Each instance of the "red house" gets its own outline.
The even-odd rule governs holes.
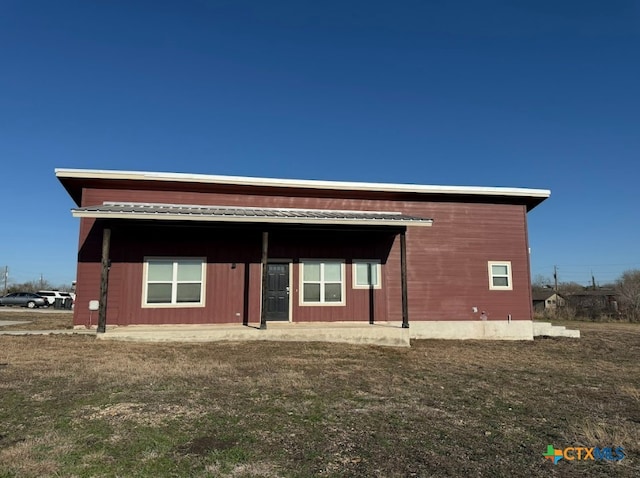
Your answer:
[[[71,213],[80,220],[76,300],[73,323],[77,326],[98,326],[99,334],[111,326],[177,324],[258,324],[265,329],[271,321],[327,324],[345,322],[360,324],[393,324],[408,329],[411,338],[532,338],[532,311],[526,213],[550,195],[549,190],[487,187],[463,187],[276,179],[186,174],[96,170],[56,169],[56,175],[77,205]],[[98,312],[89,308],[99,303]]]

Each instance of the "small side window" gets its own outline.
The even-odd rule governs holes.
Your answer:
[[[357,261],[353,260],[353,289],[368,289],[372,287],[375,289],[381,288],[381,266],[380,261],[374,260],[367,260]]]
[[[513,288],[512,284],[511,261],[488,261],[489,285],[489,290],[512,290]]]

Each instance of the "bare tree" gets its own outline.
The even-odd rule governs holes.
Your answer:
[[[47,290],[51,289],[51,284],[47,280],[39,279],[20,283],[14,283],[8,286],[7,293],[20,292],[35,292],[39,290]]]
[[[562,294],[568,294],[580,292],[585,290],[584,286],[578,283],[574,282],[561,282],[558,286],[558,291]]]
[[[532,283],[532,290],[536,291],[540,291],[552,289],[554,281],[550,278],[540,274],[538,274],[533,278]]]
[[[635,269],[624,272],[616,284],[616,294],[620,311],[629,321],[636,322],[640,321],[640,270]]]

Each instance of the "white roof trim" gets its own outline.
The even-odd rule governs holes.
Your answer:
[[[316,180],[303,180],[249,177],[213,175],[178,173],[126,171],[112,170],[98,170],[56,168],[55,173],[58,178],[129,180],[167,181],[176,182],[222,184],[248,186],[279,187],[316,189],[369,191],[432,194],[486,195],[493,196],[504,196],[546,198],[550,196],[550,190],[540,189],[496,187],[450,186],[383,183],[352,182]]]

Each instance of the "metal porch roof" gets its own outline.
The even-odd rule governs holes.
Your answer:
[[[397,212],[357,211],[281,208],[251,208],[227,206],[137,203],[108,202],[101,205],[83,207],[72,209],[73,217],[182,221],[257,223],[304,224],[347,225],[407,226],[432,226],[433,219],[407,215]]]

